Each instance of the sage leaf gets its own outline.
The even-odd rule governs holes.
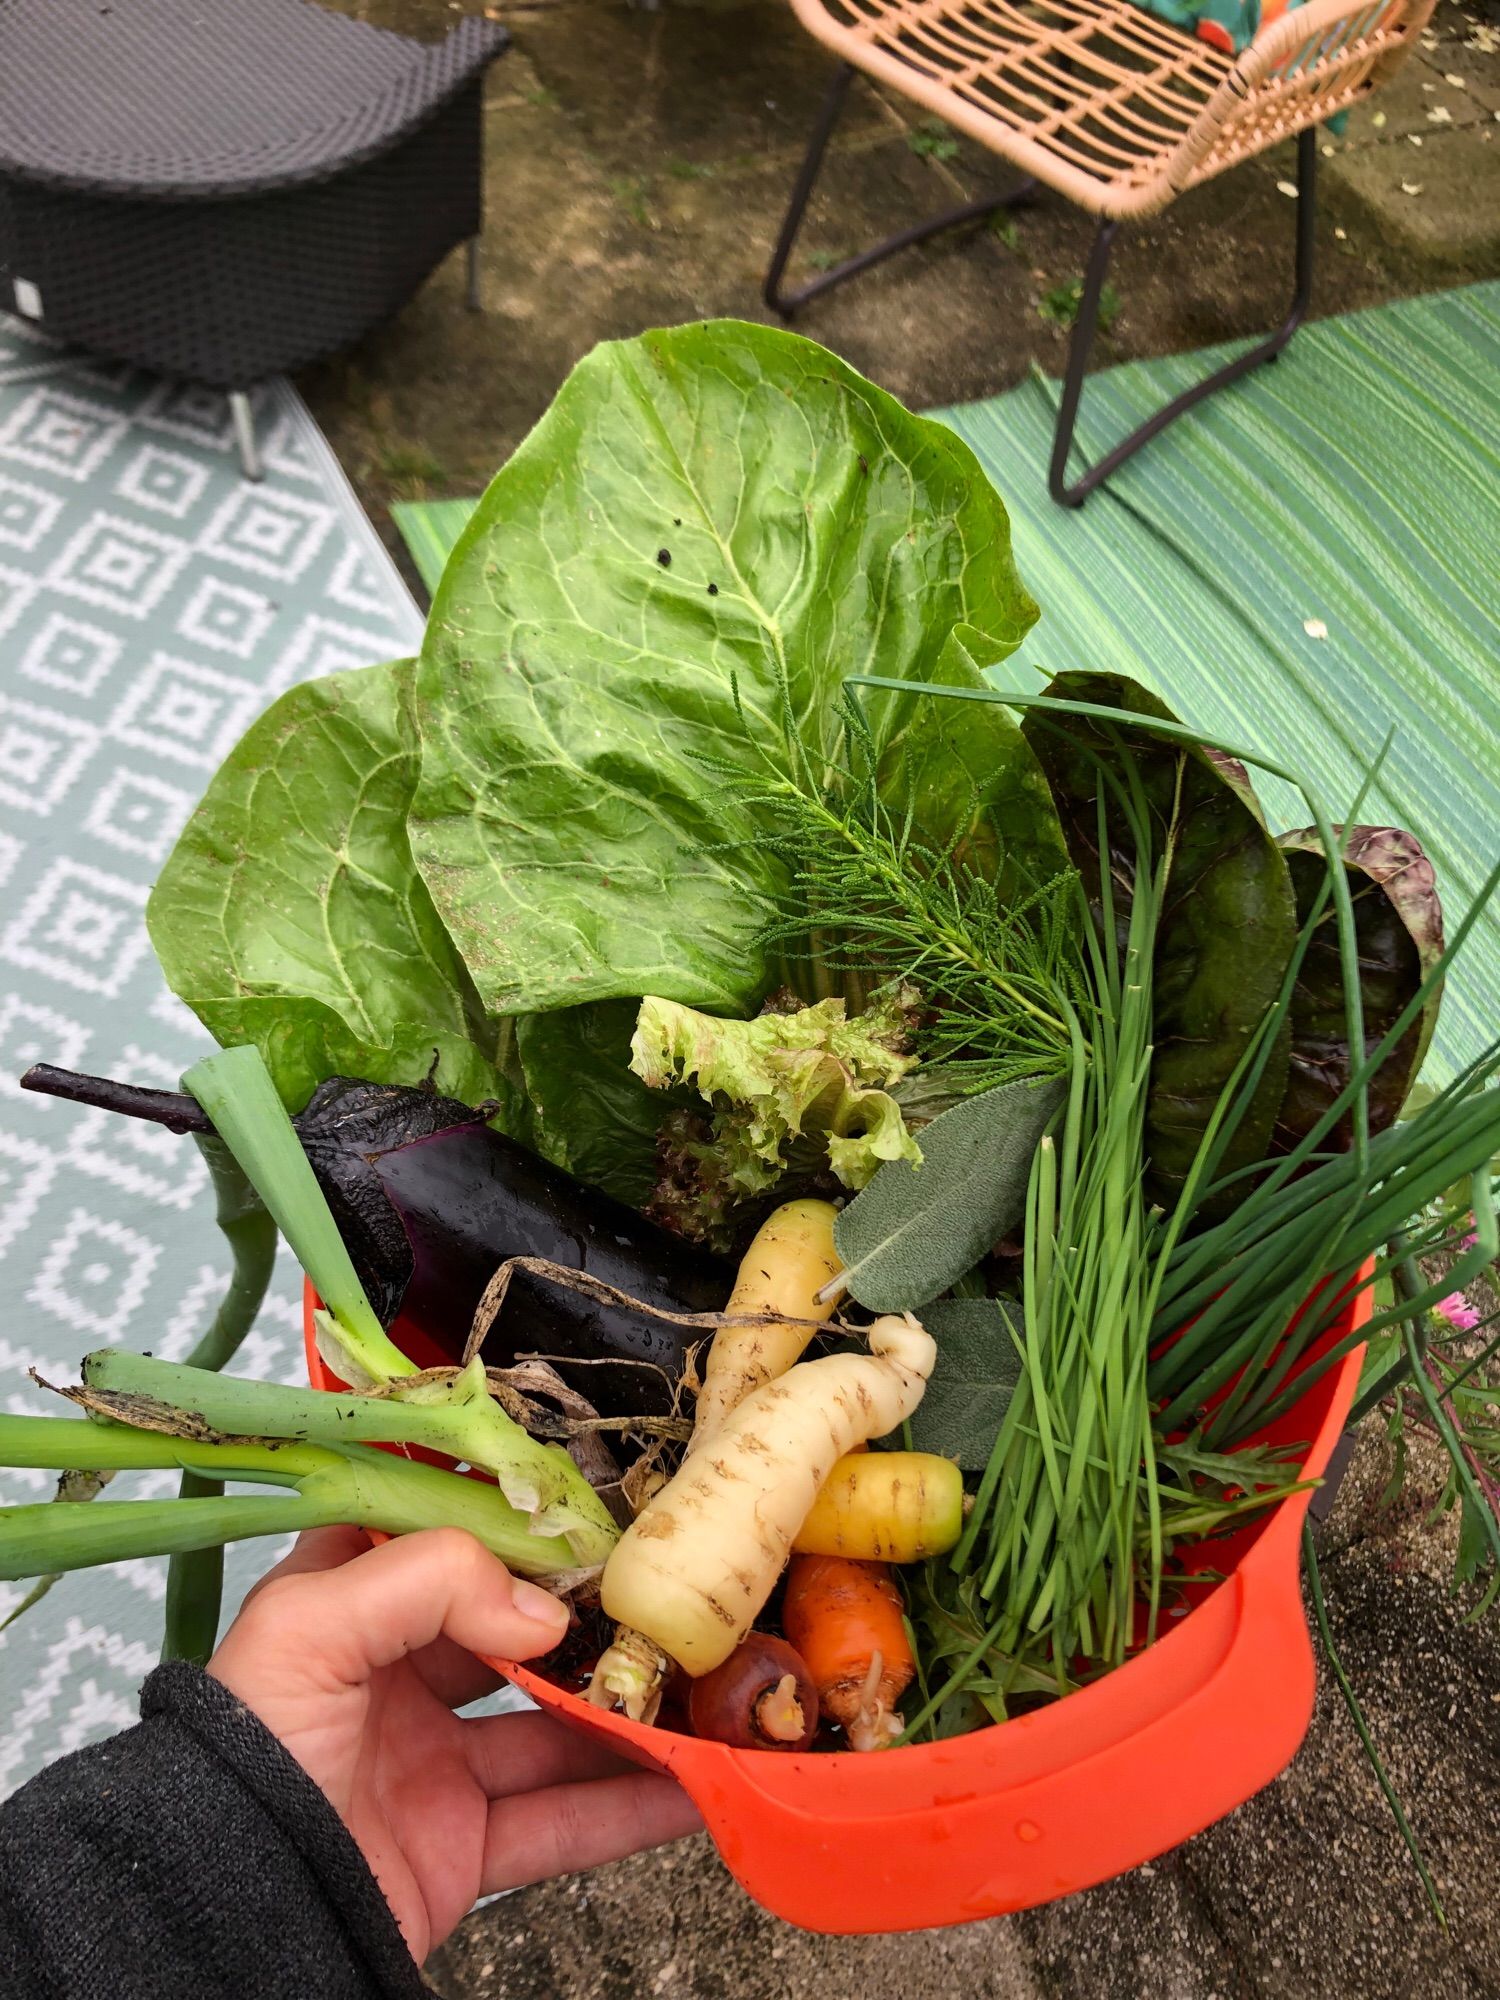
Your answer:
[[[956,1459],[963,1471],[981,1471],[987,1464],[1023,1367],[1018,1344],[1024,1337],[1021,1307],[1015,1299],[938,1299],[923,1308],[923,1323],[939,1347],[937,1364],[910,1424],[913,1448]]]
[[[647,993],[726,1016],[754,1012],[769,980],[759,938],[773,914],[786,873],[719,769],[787,774],[804,754],[819,772],[840,748],[839,688],[850,672],[971,681],[1016,649],[1037,613],[1015,570],[1007,512],[967,445],[941,424],[913,415],[824,348],[782,330],[719,320],[658,331],[593,349],[489,488],[449,560],[434,600],[417,681],[422,773],[409,821],[414,858],[488,1009],[509,1015]],[[969,786],[952,784],[930,742],[929,702],[881,696],[865,702],[882,778],[904,808],[907,776],[896,738],[919,722],[923,782],[944,785],[934,807],[968,810]],[[920,796],[913,802],[928,833],[943,837]],[[1051,814],[1039,785],[1026,814]],[[948,644],[963,624],[967,663]]]
[[[876,1312],[917,1311],[950,1287],[1022,1218],[1032,1155],[1067,1086],[1059,1077],[1040,1083],[1017,1081],[966,1099],[922,1129],[920,1168],[903,1161],[888,1162],[837,1219],[833,1233],[847,1291],[861,1304]]]

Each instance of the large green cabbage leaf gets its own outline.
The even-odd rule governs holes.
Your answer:
[[[635,998],[646,992],[727,1013],[749,1013],[768,981],[754,942],[780,883],[731,781],[804,754],[817,764],[837,745],[840,680],[859,668],[970,685],[1018,644],[1037,612],[1016,576],[1005,509],[965,444],[900,406],[811,341],[720,321],[600,347],[572,374],[546,417],[490,487],[439,588],[423,656],[294,687],[255,723],[218,772],[163,871],[147,917],[168,981],[221,1042],[254,1041],[294,1110],[332,1072],[437,1087],[472,1102],[496,1097],[504,1126],[584,1178],[638,1202],[653,1182],[653,1141],[664,1103],[627,1069]],[[941,705],[898,695],[870,704],[883,788],[919,806],[935,837],[955,835],[1004,866],[1054,873],[1064,849],[1044,780],[1012,717],[995,707],[967,711],[959,756]]]
[[[785,332],[720,320],[599,346],[574,370],[541,422],[495,479],[451,556],[433,606],[416,685],[423,764],[409,826],[416,861],[487,1008],[504,1015],[646,993],[727,1014],[751,1011],[768,980],[757,942],[781,882],[776,856],[747,843],[754,830],[731,780],[806,755],[818,770],[838,745],[837,692],[849,672],[970,681],[1014,650],[1037,614],[1012,562],[1008,515],[972,453],[949,429],[913,415],[821,347]],[[898,796],[908,779],[898,745],[920,704],[887,696],[869,704],[884,779]],[[989,709],[990,764],[1034,785],[1034,766],[1014,723]],[[1039,785],[1031,808],[1039,847],[1056,856],[1057,828]],[[956,806],[946,780],[917,805]],[[948,644],[960,624],[971,659]]]
[[[342,1073],[393,1083],[418,1083],[431,1072],[440,1089],[470,1103],[499,1098],[509,1127],[523,1116],[508,1057],[509,1024],[490,1019],[412,863],[405,823],[419,762],[412,720],[413,661],[341,673],[294,687],[272,704],[229,754],[190,819],[155,885],[146,911],[149,931],[169,983],[223,1045],[249,1041],[259,1046],[288,1106],[298,1110],[323,1078]]]

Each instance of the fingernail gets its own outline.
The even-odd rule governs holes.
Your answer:
[[[516,1578],[513,1582],[512,1599],[514,1608],[523,1615],[560,1633],[567,1627],[570,1618],[566,1607],[553,1595],[532,1582]]]

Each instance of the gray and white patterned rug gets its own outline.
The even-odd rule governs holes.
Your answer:
[[[0,316],[0,1396],[13,1412],[60,1407],[27,1381],[27,1369],[67,1381],[88,1348],[114,1341],[179,1357],[203,1329],[228,1274],[200,1161],[189,1141],[18,1091],[15,1078],[39,1059],[171,1088],[207,1038],[162,984],[142,922],[147,892],[180,826],[225,752],[271,699],[299,679],[412,651],[423,621],[306,409],[288,383],[270,383],[256,399],[267,477],[257,486],[241,479],[223,397],[61,351],[21,322]],[[135,1719],[135,1691],[159,1644],[164,1564],[134,1561],[70,1576],[0,1636],[0,1797],[51,1759]],[[248,1373],[296,1377],[303,1367],[295,1272],[287,1262],[238,1366]],[[276,1551],[257,1543],[230,1554],[227,1602],[232,1603]],[[0,1472],[0,1500],[46,1499],[53,1475]],[[136,1478],[129,1492],[172,1492],[175,1474]],[[24,1596],[25,1586],[0,1584],[0,1620]]]

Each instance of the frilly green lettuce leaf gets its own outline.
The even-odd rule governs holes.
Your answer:
[[[631,1046],[631,1067],[654,1090],[691,1083],[712,1106],[712,1147],[719,1157],[719,1178],[743,1198],[766,1192],[786,1173],[799,1142],[812,1141],[843,1186],[861,1189],[887,1159],[920,1162],[921,1154],[888,1090],[916,1061],[902,1049],[914,996],[908,988],[878,995],[864,1013],[848,1020],[843,999],[830,999],[789,1013],[765,1013],[752,1020],[723,1020],[654,995],[642,1000]]]

